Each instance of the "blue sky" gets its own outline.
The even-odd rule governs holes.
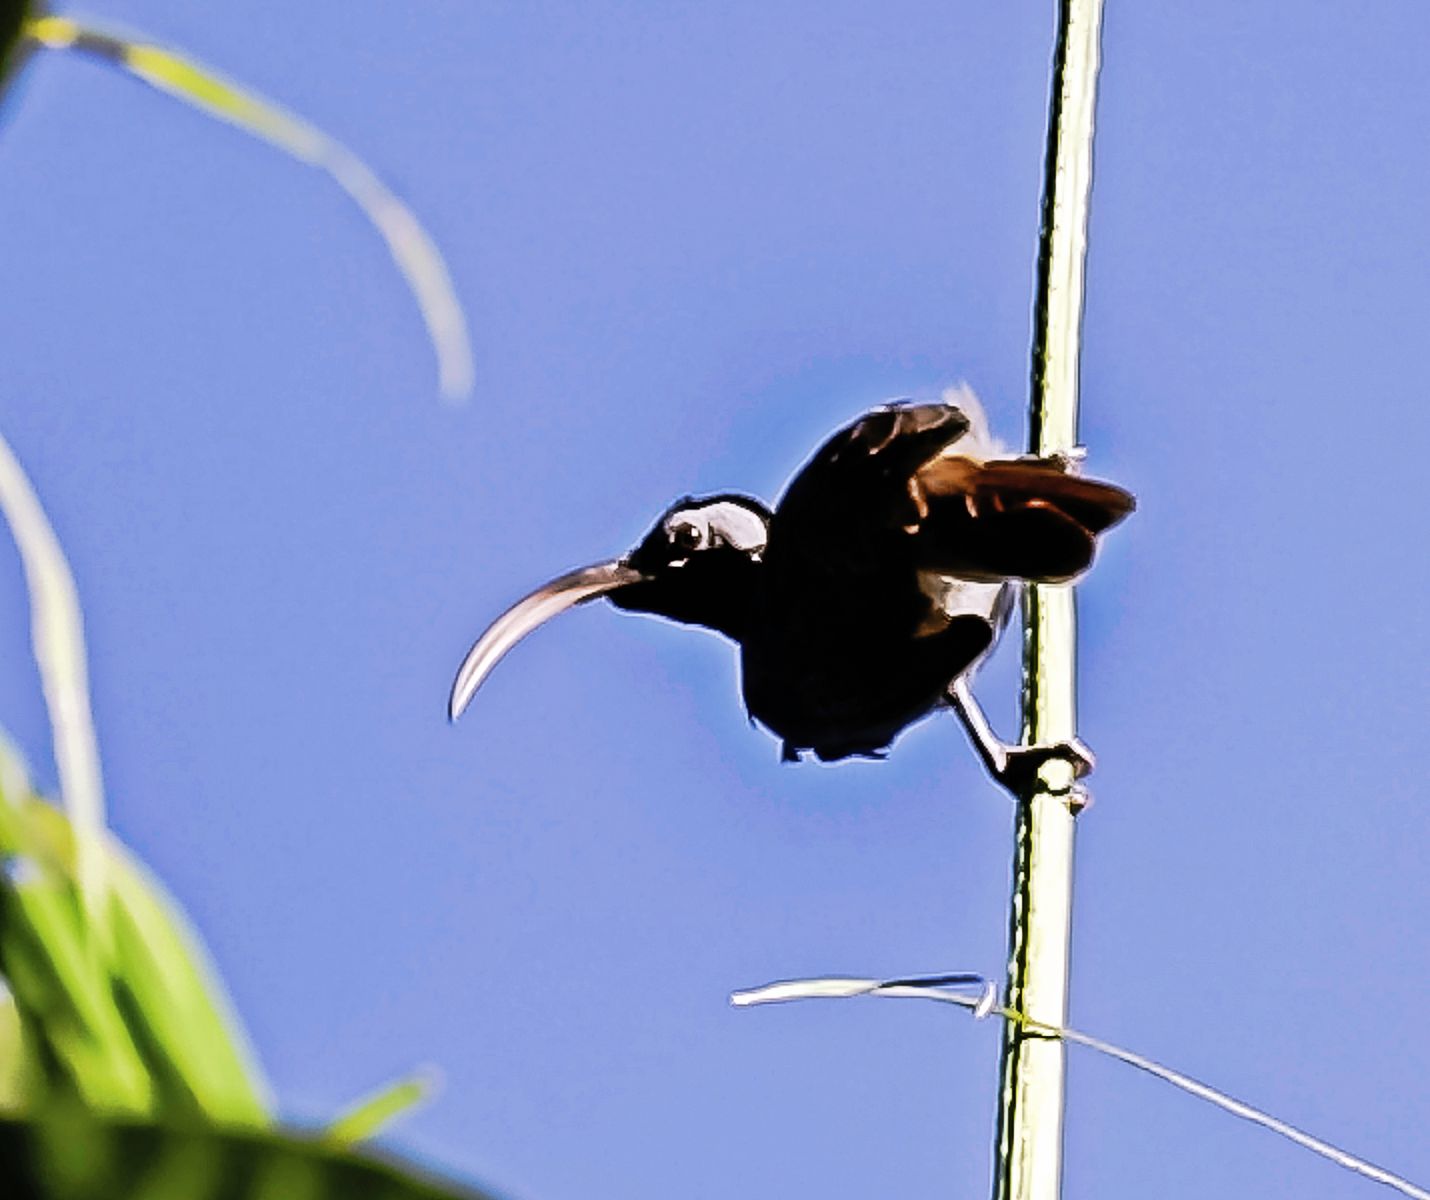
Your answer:
[[[674,496],[739,489],[770,498],[824,434],[871,404],[967,380],[1011,441],[1021,434],[1052,5],[948,3],[185,4],[164,0],[99,0],[89,14],[176,43],[299,110],[361,152],[415,205],[446,250],[474,330],[478,391],[465,409],[442,406],[420,325],[375,236],[323,178],[88,61],[51,55],[33,62],[0,116],[0,255],[5,281],[0,420],[68,547],[87,610],[96,712],[115,826],[176,892],[208,940],[289,1116],[311,1122],[418,1062],[441,1067],[446,1090],[390,1144],[521,1198],[985,1193],[994,1099],[997,1031],[931,1005],[834,1004],[733,1012],[730,989],[798,973],[1002,972],[1011,811],[945,717],[917,726],[884,764],[789,768],[741,713],[733,653],[715,638],[592,606],[543,631],[503,665],[457,729],[442,718],[449,678],[471,639],[506,603],[559,570],[627,549]],[[1072,1015],[1077,1026],[1159,1057],[1421,1180],[1430,1180],[1430,1060],[1420,1000],[1430,986],[1430,818],[1423,756],[1430,668],[1423,448],[1430,440],[1425,374],[1430,13],[1421,4],[1109,3],[1082,382],[1090,470],[1133,487],[1142,501],[1081,589],[1082,730],[1101,758],[1079,837]],[[1119,1066],[1071,1052],[1068,1196],[1367,1196],[1371,1186]],[[0,561],[0,719],[53,780],[16,559]],[[996,721],[1014,728],[1012,647],[981,682]]]

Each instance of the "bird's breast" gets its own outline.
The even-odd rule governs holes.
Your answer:
[[[779,573],[772,574],[762,617],[742,643],[742,684],[748,712],[784,740],[787,752],[813,750],[822,760],[882,752],[901,730],[939,704],[948,685],[985,655],[1006,617],[1009,593],[1005,585],[978,583],[906,570],[890,574],[854,575],[839,573],[813,588],[809,572],[800,572],[798,586],[779,589]]]

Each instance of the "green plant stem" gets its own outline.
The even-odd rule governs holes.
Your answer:
[[[1061,1187],[1065,1051],[1063,1043],[1040,1032],[1035,1026],[1066,1026],[1076,799],[1072,764],[1055,758],[1044,767],[1029,794],[1017,796],[1006,1005],[1035,1024],[1007,1023],[1004,1033],[994,1181],[994,1200],[1057,1200]],[[1035,306],[1029,448],[1037,455],[1069,454],[1076,448],[1078,360],[1102,0],[1059,0]],[[1059,742],[1076,734],[1075,655],[1076,626],[1073,593],[1068,586],[1029,586],[1024,603],[1022,739],[1025,744]]]

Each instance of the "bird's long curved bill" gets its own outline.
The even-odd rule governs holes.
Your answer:
[[[554,579],[530,594],[506,611],[486,630],[469,651],[456,675],[449,702],[449,719],[455,721],[464,711],[482,683],[508,651],[533,630],[566,610],[623,586],[645,580],[645,574],[619,561],[612,561],[575,570]]]

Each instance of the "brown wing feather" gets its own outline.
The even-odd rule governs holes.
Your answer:
[[[1135,497],[1120,487],[1070,474],[1059,460],[1022,459],[980,462],[962,456],[936,457],[915,471],[909,487],[921,520],[908,531],[917,539],[922,566],[972,578],[1019,578],[1058,582],[1076,576],[1091,564],[1097,536],[1129,514],[1135,506]]]
[[[973,497],[975,505],[1008,508],[1030,500],[1041,500],[1055,505],[1094,534],[1103,532],[1134,511],[1136,502],[1131,493],[1114,485],[1068,473],[1060,460],[1038,459],[993,460],[981,463],[959,456],[934,458],[914,473],[925,495],[931,498]]]

